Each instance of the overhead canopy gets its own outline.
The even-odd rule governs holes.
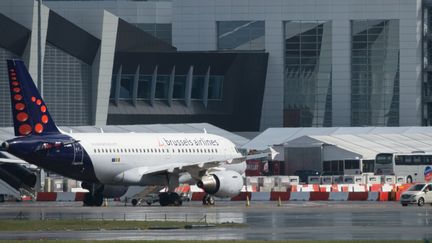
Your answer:
[[[394,142],[400,145],[393,145],[402,148],[404,145],[410,148],[422,147],[426,149],[429,145],[428,140],[431,140],[432,127],[332,127],[330,128],[269,128],[259,135],[243,146],[243,148],[261,150],[276,145],[283,145],[297,138],[304,136],[335,136],[340,135],[342,136],[336,139],[348,141],[352,138],[348,136],[359,136],[355,139],[359,141],[356,146],[361,147],[369,147],[366,143],[377,139],[378,146],[385,148],[392,148],[391,142]],[[367,137],[367,135],[374,135],[376,136]],[[363,138],[362,142],[357,139]],[[422,149],[414,149],[418,151]]]
[[[402,153],[410,153],[418,151],[432,152],[432,132],[428,133],[413,133],[397,134],[391,133],[373,134],[375,133],[367,134],[342,134],[320,135],[313,135],[303,136],[284,143],[284,147],[305,147],[328,146],[332,146],[357,154],[364,159],[375,159],[375,156],[379,153],[391,153],[395,152]]]

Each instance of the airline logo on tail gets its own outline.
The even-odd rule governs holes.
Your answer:
[[[11,98],[12,111],[14,126],[15,136],[39,135],[46,134],[60,133],[53,121],[43,100],[24,64],[21,60],[7,60]]]

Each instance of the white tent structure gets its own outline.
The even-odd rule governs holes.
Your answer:
[[[373,161],[378,153],[390,153],[397,152],[401,153],[424,152],[432,152],[432,127],[344,127],[338,128],[272,128],[268,129],[242,147],[249,149],[263,149],[270,146],[274,148],[280,153],[275,160],[285,161],[285,173],[292,174],[297,170],[312,169],[323,171],[323,161],[366,160]]]

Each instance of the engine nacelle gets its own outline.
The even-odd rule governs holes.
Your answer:
[[[242,176],[237,172],[229,170],[224,171],[215,171],[208,175],[202,177],[200,181],[197,182],[197,186],[203,189],[206,193],[214,195],[218,197],[231,197],[235,196],[239,194],[244,184]]]

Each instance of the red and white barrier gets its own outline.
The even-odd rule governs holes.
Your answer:
[[[275,191],[269,192],[242,192],[237,196],[230,199],[233,201],[246,201],[248,196],[250,201],[275,201],[279,200],[284,201],[396,201],[400,199],[401,193],[408,188],[409,188],[410,184],[404,185],[379,184],[367,185],[343,184],[324,185],[301,185],[288,187],[286,192]],[[204,192],[192,192],[192,200],[202,200],[205,194]]]
[[[36,201],[60,201],[64,202],[71,201],[83,201],[85,193],[81,192],[75,192],[77,193],[71,192],[38,192],[36,197]]]

